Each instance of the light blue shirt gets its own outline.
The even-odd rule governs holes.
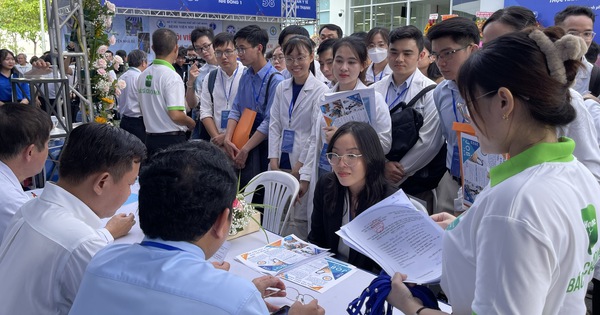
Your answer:
[[[270,74],[278,71],[268,61],[265,66],[256,73],[254,71],[252,67],[248,67],[242,76],[239,83],[239,89],[228,118],[239,121],[244,108],[255,110],[258,114],[263,115],[264,119],[256,130],[268,136],[269,131],[270,109],[275,96],[276,88],[279,83],[285,79],[282,75],[273,75],[268,89],[270,95],[266,95],[267,86]],[[266,96],[268,101],[265,101]]]
[[[458,146],[458,141],[456,133],[452,128],[454,122],[459,122],[461,123],[466,122],[457,107],[457,103],[463,103],[464,101],[460,94],[457,86],[454,81],[444,80],[436,87],[433,94],[435,105],[438,111],[441,125],[442,125],[442,133],[447,142],[447,150],[446,165],[449,170],[451,168],[454,146]]]
[[[269,313],[259,291],[251,282],[228,272],[214,268],[212,264],[206,260],[203,250],[195,245],[187,242],[176,242],[145,238],[144,240],[166,245],[172,249],[149,246],[122,244],[110,246],[97,253],[89,264],[70,312],[71,315],[117,314],[209,314],[213,315],[228,314],[250,315],[259,314],[264,315]]]
[[[386,103],[391,110],[393,107],[401,102],[405,101],[407,92],[410,85],[414,77],[414,71],[400,86],[396,86],[395,82],[392,78],[386,92],[385,96]]]

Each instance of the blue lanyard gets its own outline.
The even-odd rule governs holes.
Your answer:
[[[386,92],[386,96],[385,100],[389,107],[391,109],[394,104],[405,94],[412,83],[412,78],[410,83],[407,82],[407,87],[400,93],[397,96],[393,101],[392,103],[388,103],[389,86]],[[393,88],[393,81],[390,81],[390,83],[392,86]],[[394,90],[395,91],[396,91],[395,87]],[[393,78],[391,79],[393,80]]]
[[[374,81],[374,83],[381,80],[385,71],[385,66],[384,68],[380,73],[379,79],[377,79],[377,78],[374,71],[376,70],[374,70],[374,66],[373,64],[372,69]]]
[[[229,92],[227,95],[225,88],[224,76],[222,71],[221,74],[221,79],[223,91],[225,95],[227,104],[226,104],[228,108],[229,104],[229,100],[231,93],[233,84],[235,81],[235,77],[238,71],[239,67],[239,65],[238,65],[233,75],[233,79],[231,83],[230,82]]]
[[[262,80],[261,86],[258,92],[258,94],[256,94],[256,92],[254,84],[252,84],[253,92],[255,99],[256,104],[260,103],[259,102],[259,100],[260,94],[264,85],[266,78],[270,75],[269,71],[274,67],[270,64],[270,66]],[[266,95],[265,97],[267,97]]]
[[[142,241],[140,244],[141,246],[152,247],[163,249],[171,251],[175,250],[182,251],[184,251],[182,249],[169,245],[161,243],[150,241]]]
[[[456,102],[453,90],[451,90],[452,99],[454,115],[455,115],[456,122],[462,122],[458,120],[457,109]],[[462,121],[464,124],[464,117]]]

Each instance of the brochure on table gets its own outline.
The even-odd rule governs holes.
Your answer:
[[[318,292],[324,292],[333,286],[347,278],[356,271],[356,267],[333,258],[329,257],[331,254],[328,250],[303,241],[293,234],[275,241],[263,247],[236,256],[236,260],[262,273],[271,274],[311,289]]]
[[[380,265],[391,277],[397,271],[408,275],[407,282],[418,283],[439,283],[442,271],[442,242],[443,230],[424,212],[417,210],[401,189],[394,194],[369,208],[355,218],[336,232],[348,246],[369,257]]]
[[[349,121],[370,122],[375,118],[375,94],[374,89],[361,89],[349,91],[330,93],[326,93],[320,104],[321,112],[323,113],[327,126],[339,127]]]

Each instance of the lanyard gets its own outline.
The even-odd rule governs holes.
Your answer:
[[[142,241],[140,244],[141,246],[152,247],[163,249],[171,251],[175,250],[182,251],[184,251],[182,249],[169,245],[161,243],[150,241]]]
[[[456,102],[453,90],[451,90],[452,99],[454,115],[455,115],[456,122],[460,122],[457,113],[457,109]],[[462,121],[464,124],[464,117]]]
[[[222,71],[221,74],[221,80],[222,84],[223,92],[225,95],[226,100],[227,104],[226,104],[228,108],[229,106],[229,99],[231,94],[233,83],[235,82],[235,78],[239,68],[239,64],[236,68],[235,72],[233,74],[233,79],[230,84],[229,89],[229,93],[226,93],[225,87],[224,76]]]
[[[379,79],[377,79],[374,68],[374,66],[373,64],[371,68],[372,70],[374,81],[374,83],[381,80],[385,71],[385,66],[384,69],[380,72]]]
[[[258,105],[259,101],[259,97],[265,82],[266,78],[270,75],[269,71],[274,67],[270,64],[270,66],[262,80],[262,82],[257,95],[256,92],[254,84],[252,84],[253,92],[255,99],[256,104]],[[266,95],[265,97],[267,97]]]
[[[391,109],[394,104],[405,94],[412,83],[412,79],[411,78],[411,82],[406,82],[407,84],[406,88],[398,94],[397,95],[397,96],[393,101],[392,103],[388,103],[389,86],[386,92],[386,96],[385,100],[389,107]],[[395,88],[393,86],[393,82],[394,81],[390,81],[390,85],[392,85],[393,89],[397,92]],[[414,75],[413,78],[414,80]],[[393,80],[393,76],[392,79]]]

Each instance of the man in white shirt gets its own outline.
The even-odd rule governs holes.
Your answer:
[[[387,105],[391,109],[402,102],[408,103],[423,89],[436,83],[423,75],[417,67],[420,59],[425,57],[423,50],[423,36],[420,30],[413,26],[404,26],[393,30],[390,34],[390,40],[388,54],[388,64],[393,74],[375,83],[373,87],[385,97]],[[444,143],[440,121],[433,98],[433,90],[422,96],[412,107],[423,116],[423,125],[419,130],[419,137],[417,141],[399,161],[387,161],[385,175],[392,184],[402,187],[408,193],[426,201],[429,212],[433,211],[434,196],[431,190],[436,187],[437,183],[431,187],[425,187],[415,182],[408,185],[402,186],[405,181],[412,178],[419,171],[429,165],[440,151]],[[440,178],[445,171],[445,155],[444,155],[441,169]],[[405,139],[391,139],[400,142]]]
[[[122,129],[105,124],[91,123],[75,128],[70,135],[60,155],[59,179],[57,183],[47,183],[41,196],[25,204],[16,213],[7,229],[0,251],[0,314],[67,314],[74,299],[85,269],[92,256],[116,238],[127,234],[135,222],[132,214],[114,216],[103,229],[101,218],[111,217],[130,195],[130,185],[134,184],[138,174],[140,162],[145,158],[145,148],[139,139]]]
[[[211,142],[223,148],[226,127],[230,110],[237,93],[240,79],[246,68],[237,59],[237,52],[233,40],[233,35],[227,32],[223,32],[216,35],[213,41],[213,45],[219,68],[210,72],[204,80],[202,87],[200,106],[200,118],[205,129],[210,136]]]
[[[127,59],[129,62],[129,69],[119,78],[125,82],[127,86],[123,89],[117,99],[121,116],[120,127],[138,137],[141,141],[145,143],[146,136],[146,132],[137,92],[138,86],[137,81],[141,73],[148,67],[147,54],[141,50],[137,49],[130,52]]]
[[[53,125],[48,114],[35,106],[27,106],[15,103],[7,103],[0,107],[0,156],[0,243],[10,221],[19,208],[30,199],[31,195],[23,191],[21,184],[24,180],[41,172],[48,155],[48,143]]]
[[[578,36],[584,39],[588,47],[591,45],[592,41],[596,34],[594,30],[595,15],[589,6],[573,6],[575,5],[567,7],[563,10],[557,13],[554,18],[555,25],[564,29],[567,34]],[[590,93],[597,97],[600,90],[600,80],[592,83],[593,86],[590,85],[591,75],[594,65],[587,61],[584,55],[581,60],[584,66],[579,68],[573,87],[577,92],[585,96],[585,94]]]
[[[155,31],[152,35],[152,48],[156,56],[151,66],[142,72],[138,78],[138,98],[143,116],[143,120],[146,130],[146,146],[148,150],[148,156],[171,145],[187,141],[185,131],[193,129],[196,121],[186,115],[186,106],[183,80],[177,73],[172,65],[178,56],[177,34],[170,29],[164,28]]]

